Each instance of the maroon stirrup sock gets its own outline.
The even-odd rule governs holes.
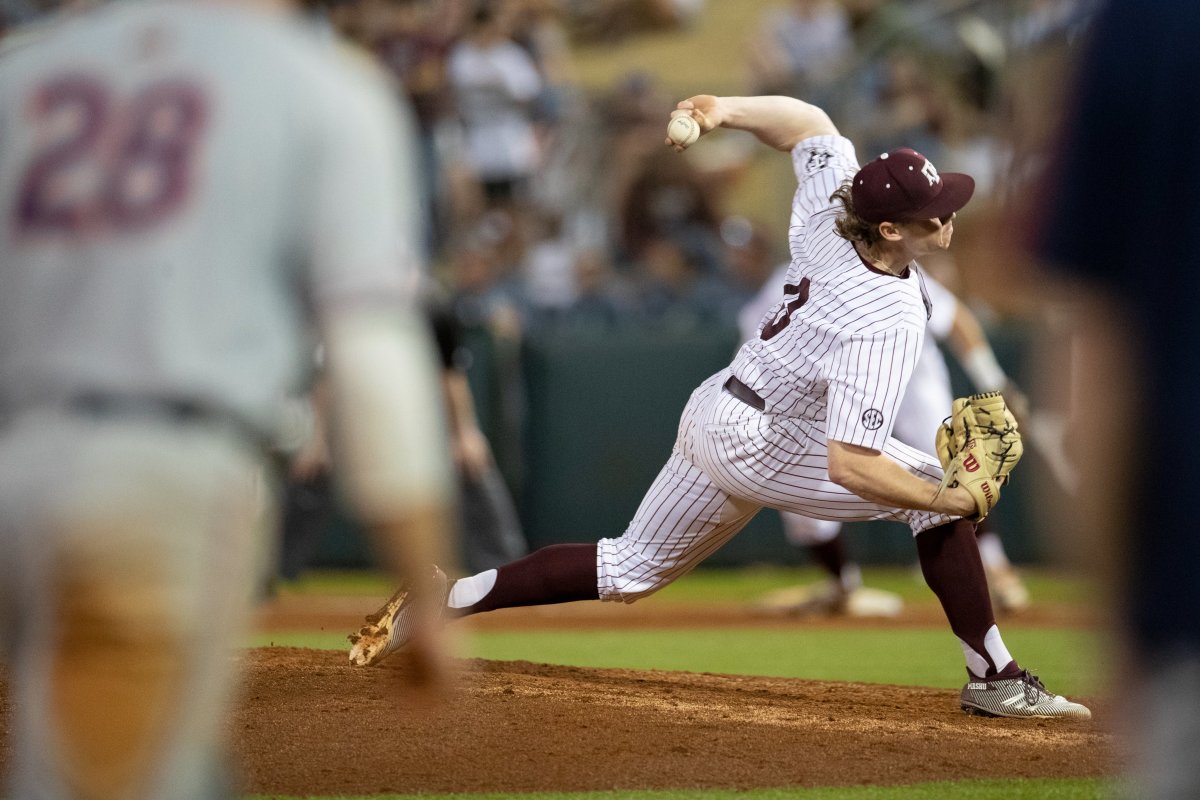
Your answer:
[[[985,634],[995,624],[995,620],[985,574],[975,537],[975,524],[964,518],[918,533],[916,540],[920,563],[925,580],[940,601],[953,632],[989,663],[989,673],[1001,668],[992,662],[984,643]]]
[[[459,617],[502,608],[561,603],[582,600],[595,600],[599,598],[597,568],[597,544],[557,544],[542,548],[523,558],[498,568],[496,582],[487,595],[474,605],[455,611]]]

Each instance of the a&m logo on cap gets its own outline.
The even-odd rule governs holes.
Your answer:
[[[927,178],[931,186],[940,182],[940,177],[935,167],[930,161],[926,159],[921,169],[921,173]]]

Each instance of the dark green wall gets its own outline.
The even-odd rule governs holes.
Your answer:
[[[727,365],[736,346],[736,332],[722,329],[682,332],[639,329],[603,335],[538,336],[527,339],[519,351],[499,346],[477,330],[466,339],[473,354],[469,374],[483,427],[493,442],[502,470],[512,486],[531,547],[620,535],[669,452],[676,433],[679,415],[692,389],[707,376]],[[1012,558],[1020,562],[1036,561],[1047,555],[1033,510],[1033,487],[1049,479],[1036,451],[1029,451],[993,515]],[[804,563],[805,556],[786,545],[777,514],[765,509],[740,536],[707,561],[711,566],[763,562]],[[893,523],[864,523],[847,526],[851,551],[866,563],[910,563],[916,559],[908,527]],[[352,566],[368,561],[366,548],[351,527],[341,522],[328,538],[321,557],[322,563]],[[1017,381],[1024,380],[1028,337],[1020,329],[991,330],[1000,361]],[[951,358],[951,373],[958,395],[972,391]]]

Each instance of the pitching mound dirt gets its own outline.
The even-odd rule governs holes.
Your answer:
[[[587,669],[516,662],[463,661],[457,691],[440,707],[413,706],[395,692],[407,666],[390,662],[374,668],[350,668],[342,652],[263,647],[243,654],[246,688],[229,725],[247,792],[315,795],[421,792],[545,791],[690,787],[751,787],[881,784],[976,778],[1097,776],[1114,774],[1119,769],[1112,737],[1099,722],[1067,723],[981,719],[961,714],[952,690],[685,673]]]

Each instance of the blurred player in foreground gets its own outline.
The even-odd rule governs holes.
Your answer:
[[[417,213],[402,117],[383,81],[363,63],[353,63],[279,2],[190,2],[107,4],[27,40],[0,60],[0,188],[4,218],[0,234],[0,616],[13,698],[12,798],[206,798],[231,796],[222,764],[224,719],[235,683],[230,651],[241,642],[273,515],[262,496],[263,449],[276,433],[281,402],[306,379],[316,329],[325,343],[336,419],[335,449],[360,515],[378,534],[383,557],[403,575],[407,566],[443,557],[452,496],[432,346],[414,302],[419,270],[411,254]],[[440,675],[440,633],[415,612],[412,633],[419,678]]]
[[[853,147],[820,108],[789,97],[716,97],[702,94],[680,103],[675,114],[690,114],[706,133],[720,126],[749,131],[766,144],[789,155],[799,184],[791,209],[791,268],[777,301],[729,366],[707,379],[693,393],[684,409],[674,449],[623,535],[593,544],[561,544],[542,548],[524,559],[456,581],[448,590],[447,614],[461,616],[509,607],[592,599],[633,603],[681,577],[739,532],[763,506],[834,520],[894,519],[911,525],[925,579],[940,600],[965,656],[969,677],[959,702],[967,712],[1018,717],[1089,718],[1087,708],[1052,694],[1012,658],[996,626],[971,518],[985,515],[999,499],[1001,461],[993,472],[990,456],[968,452],[986,442],[977,432],[946,462],[950,477],[945,479],[939,458],[902,444],[889,435],[923,341],[929,307],[914,260],[950,246],[955,213],[969,201],[975,185],[968,175],[939,173],[921,154],[905,149],[891,151],[859,169]],[[351,663],[371,665],[405,643],[406,605],[399,599],[387,603],[352,639]]]
[[[1073,312],[1070,448],[1081,471],[1079,494],[1069,516],[1076,554],[1091,567],[1102,597],[1113,601],[1120,646],[1108,679],[1121,716],[1122,732],[1132,736],[1128,796],[1140,800],[1178,800],[1200,797],[1200,714],[1200,544],[1187,487],[1200,484],[1200,430],[1190,418],[1190,401],[1200,393],[1200,372],[1186,353],[1200,338],[1200,257],[1190,234],[1200,228],[1200,197],[1191,178],[1200,179],[1195,133],[1200,122],[1200,5],[1188,0],[1166,0],[1151,4],[1110,0],[1097,16],[1077,78],[1068,91],[1073,113],[1057,152],[1046,191],[1029,193],[1031,222],[1040,229],[1038,252],[1067,283],[1061,298]],[[1108,211],[1116,201],[1121,208],[1119,225]]]
[[[928,449],[953,400],[949,372],[937,342],[946,342],[979,392],[1001,390],[1021,420],[1027,418],[1028,401],[1003,372],[976,316],[946,288],[926,274],[924,280],[931,308],[924,343],[899,408],[893,432],[897,439],[919,450]],[[898,615],[904,604],[899,595],[863,585],[860,566],[849,557],[839,521],[818,519],[785,512],[781,514],[785,536],[791,545],[806,548],[813,562],[829,574],[829,579],[816,584],[787,587],[770,592],[755,600],[756,609],[771,614],[844,614],[863,617],[886,617]],[[1005,613],[1019,612],[1029,606],[1029,592],[1009,559],[989,517],[978,525],[976,534],[993,601]],[[776,302],[790,265],[784,264],[738,315],[743,340],[756,337],[760,321]]]

